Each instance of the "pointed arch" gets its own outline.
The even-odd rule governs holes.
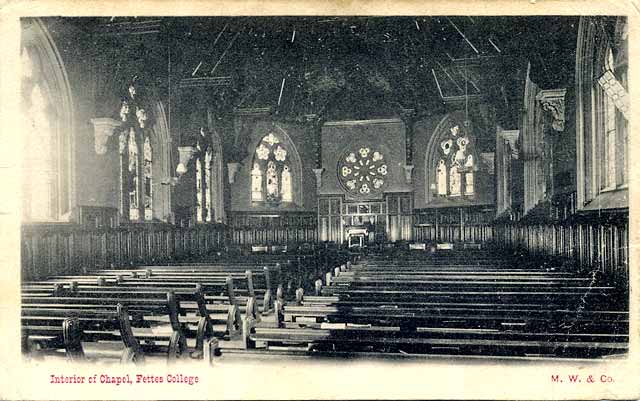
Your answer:
[[[576,97],[577,200],[579,209],[595,209],[628,207],[627,195],[623,192],[628,191],[628,112],[629,108],[628,85],[628,25],[627,17],[620,16],[606,23],[595,17],[581,17],[579,21],[575,69]]]
[[[124,221],[136,222],[149,221],[169,221],[171,214],[171,158],[170,154],[171,144],[167,119],[164,106],[154,88],[150,88],[148,97],[141,101],[137,98],[126,99],[135,107],[128,107],[126,112],[121,111],[121,117],[125,122],[124,129],[120,135],[120,208]],[[147,111],[144,119],[140,120],[133,110],[139,107]]]
[[[28,221],[69,221],[76,203],[75,190],[75,154],[74,150],[75,134],[72,92],[66,69],[56,45],[42,20],[38,18],[26,18],[21,20],[21,57],[29,62],[32,69],[28,71],[23,63],[22,92],[22,108],[25,145],[28,146],[29,142],[41,144],[45,157],[41,158],[32,152],[25,152],[23,163],[23,218]],[[40,103],[36,118],[39,122],[33,119],[32,99]],[[45,202],[35,202],[38,198],[42,199],[44,194]],[[35,174],[40,179],[29,179]]]
[[[273,205],[302,205],[302,163],[297,148],[286,131],[277,123],[271,123],[272,129],[267,129],[256,134],[248,149],[252,162],[247,170],[251,172],[254,168],[257,161],[259,163],[262,177],[262,189],[263,195],[261,201],[254,198],[254,202],[263,202]],[[283,172],[285,166],[289,169],[285,173],[285,180],[290,179],[291,198],[291,202],[283,201],[281,196]],[[265,144],[264,140],[271,134],[279,141],[276,146],[267,146],[269,149],[268,153],[264,159],[259,158],[257,153],[264,150],[260,147]],[[267,187],[268,180],[267,169],[269,169],[269,162],[273,162],[273,169],[269,171],[275,180],[275,188],[277,188],[277,194],[274,199],[273,194],[268,197],[270,191]],[[286,153],[284,160],[276,160],[275,155],[279,145]],[[253,192],[251,186],[246,190]],[[250,178],[249,182],[254,181]]]
[[[457,113],[452,113],[444,116],[434,130],[427,144],[425,155],[425,198],[427,205],[439,198],[458,199],[465,197],[476,197],[476,177],[478,158],[473,135],[464,125],[464,118]],[[446,179],[446,183],[441,182]]]

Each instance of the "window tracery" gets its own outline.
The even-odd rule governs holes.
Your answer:
[[[153,220],[153,173],[154,169],[153,162],[153,148],[150,128],[148,123],[150,117],[140,103],[134,77],[120,103],[119,116],[122,123],[119,141],[121,184],[120,192],[121,209],[126,220],[133,222]]]
[[[251,202],[265,202],[271,204],[290,203],[294,202],[293,195],[293,172],[289,153],[284,143],[278,136],[273,133],[269,133],[261,139],[255,151],[253,159],[253,167],[251,171]]]
[[[222,185],[220,172],[222,168],[218,143],[211,139],[215,137],[209,133],[205,132],[204,128],[201,128],[196,146],[197,152],[195,156],[196,162],[196,222],[201,223],[208,223],[218,221],[222,221]]]
[[[389,173],[389,169],[384,155],[380,150],[376,150],[366,146],[348,150],[338,163],[338,175],[339,181],[345,190],[352,195],[359,196],[365,196],[382,191]]]
[[[453,125],[445,137],[441,138],[434,157],[435,161],[432,180],[436,184],[432,187],[437,197],[450,197],[471,196],[475,196],[475,176],[476,166],[471,136],[461,130],[459,125]]]

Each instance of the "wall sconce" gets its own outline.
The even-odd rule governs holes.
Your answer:
[[[411,184],[412,182],[412,172],[414,168],[414,165],[404,165],[403,167],[405,176],[405,180],[407,184]]]
[[[232,184],[235,182],[235,177],[240,167],[240,163],[234,162],[229,162],[228,164],[227,162],[228,170],[228,175],[229,183]]]
[[[315,175],[316,179],[316,186],[318,191],[319,191],[322,185],[322,174],[324,170],[324,168],[314,168],[313,171]]]
[[[565,120],[565,99],[566,89],[550,89],[548,90],[542,90],[536,95],[536,99],[540,102],[543,110],[550,113],[552,117],[552,128],[557,131],[560,132],[564,130]]]
[[[511,153],[511,157],[514,159],[518,159],[519,157],[518,138],[519,140],[519,130],[500,130],[499,133],[500,137],[507,142]]]
[[[188,171],[187,167],[189,162],[193,157],[196,151],[196,148],[192,146],[178,146],[179,158],[179,163],[176,169],[177,174],[180,176]]]
[[[107,144],[108,140],[113,134],[116,128],[120,127],[122,124],[122,122],[111,118],[94,118],[89,121],[93,124],[94,130],[94,147],[96,154],[103,155],[107,152]]]

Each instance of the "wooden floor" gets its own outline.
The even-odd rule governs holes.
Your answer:
[[[580,274],[562,267],[484,250],[467,250],[460,252],[407,252],[391,256],[382,254],[359,255],[337,254],[318,265],[317,260],[263,256],[243,261],[233,259],[167,266],[96,270],[87,275],[53,277],[43,281],[22,283],[23,353],[34,358],[64,357],[74,360],[109,360],[138,363],[148,359],[201,360],[218,363],[243,359],[333,359],[337,358],[416,359],[462,358],[475,359],[593,359],[625,357],[628,349],[628,306],[626,292],[601,281],[597,274]]]

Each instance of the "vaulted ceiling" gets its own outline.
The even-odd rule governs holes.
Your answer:
[[[102,69],[114,82],[105,83],[105,89],[135,74],[162,92],[171,93],[175,106],[206,103],[222,111],[244,108],[269,108],[282,118],[298,118],[310,114],[319,114],[328,119],[381,117],[395,115],[403,108],[413,108],[420,114],[438,113],[482,99],[493,104],[510,119],[519,111],[528,62],[532,64],[532,77],[541,87],[562,85],[572,79],[578,18],[566,17],[524,17],[431,16],[427,17],[255,17],[141,18],[78,18],[73,23],[86,33],[98,56],[103,58]]]

